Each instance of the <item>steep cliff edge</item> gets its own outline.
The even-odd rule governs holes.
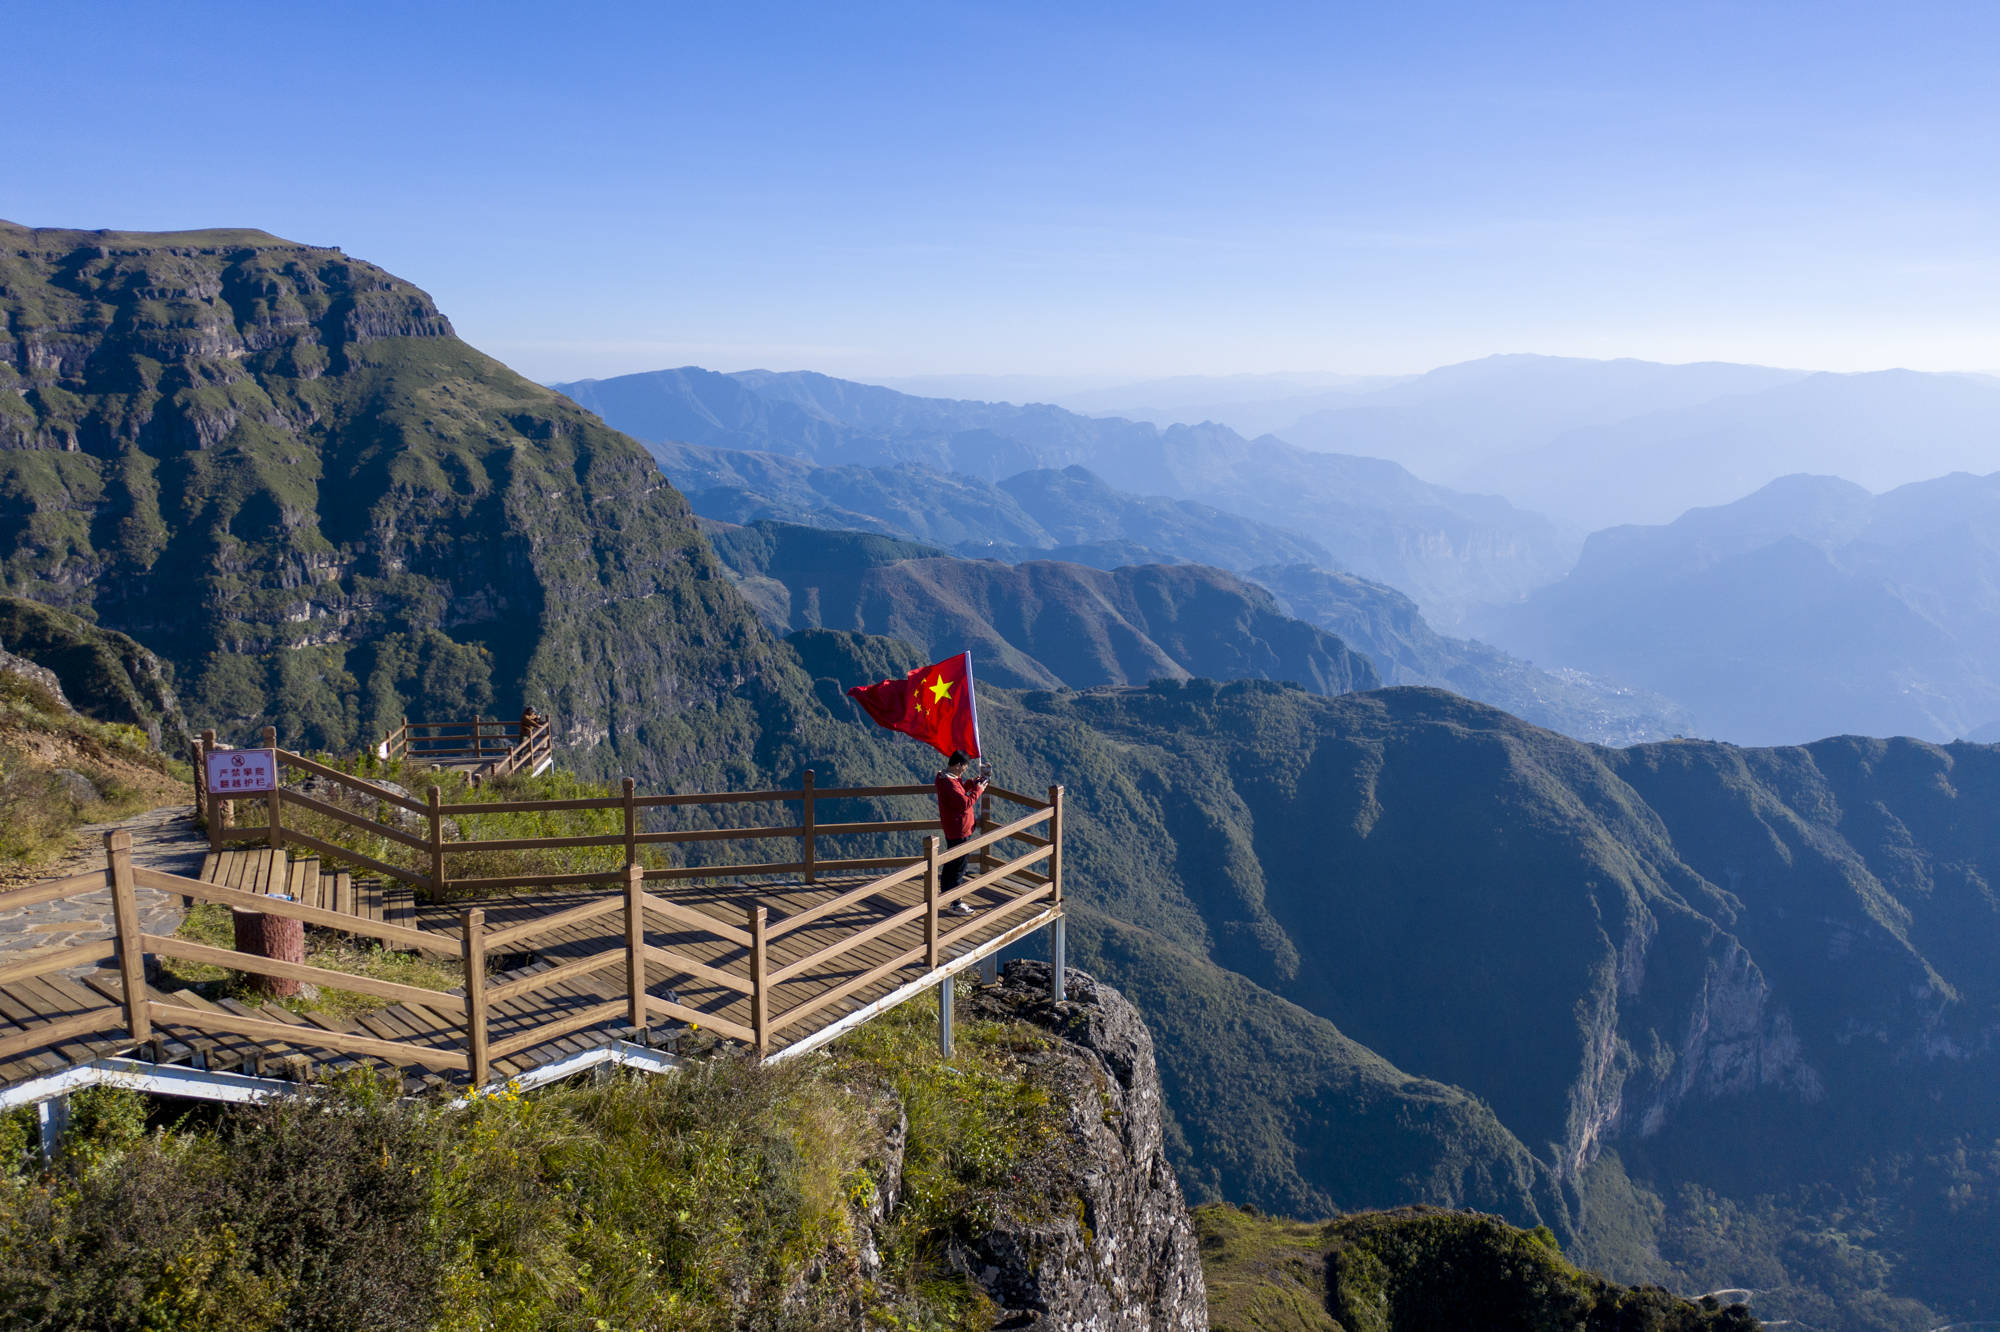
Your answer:
[[[759,1065],[692,1035],[682,1051],[696,1057],[673,1075],[575,1081],[523,1095],[503,1090],[460,1109],[392,1099],[364,1082],[147,1132],[145,1108],[133,1092],[88,1092],[52,1171],[31,1165],[32,1120],[0,1115],[0,1326],[59,1328],[231,1327],[238,1331],[606,1327],[686,1332],[1203,1332],[1209,1322],[1195,1233],[1162,1149],[1161,1099],[1146,1031],[1122,996],[1079,975],[1068,1003],[1048,1003],[1046,969],[1017,964],[1003,985],[979,989],[963,980],[955,1057],[939,1058],[929,997],[903,1004],[806,1059]]]
[[[1054,1033],[1062,1066],[1056,1077],[1067,1109],[1067,1131],[1081,1148],[1073,1184],[1075,1204],[1037,1225],[992,1230],[967,1242],[958,1254],[985,1290],[1006,1311],[999,1325],[1024,1332],[1203,1332],[1208,1327],[1206,1297],[1196,1238],[1164,1146],[1162,1097],[1150,1035],[1135,1008],[1117,991],[1080,972],[1067,974],[1065,1002],[1052,1001],[1048,964],[1020,960],[1007,965],[1000,985],[973,991],[965,1008],[969,1016],[1033,1023]]]

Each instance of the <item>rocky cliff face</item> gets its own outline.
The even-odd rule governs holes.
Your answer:
[[[33,230],[0,223],[0,586],[129,634],[168,660],[191,713],[235,737],[271,722],[289,743],[351,748],[404,714],[453,716],[517,709],[525,700],[554,715],[570,742],[608,741],[634,769],[656,778],[700,762],[744,721],[714,715],[767,669],[773,644],[720,573],[683,503],[638,444],[460,342],[427,296],[408,282],[338,252],[244,230],[153,234]]]
[[[1059,1076],[1068,1104],[1068,1132],[1083,1148],[1072,1184],[1075,1202],[1038,1226],[994,1230],[963,1245],[954,1258],[1004,1310],[998,1325],[1021,1332],[1204,1332],[1209,1323],[1197,1239],[1164,1149],[1162,1098],[1150,1036],[1132,1005],[1116,990],[1074,970],[1067,975],[1065,1003],[1052,1002],[1047,964],[1018,960],[1005,966],[1002,985],[977,990],[965,1007],[966,1015],[1025,1020],[1046,1028],[1059,1039],[1052,1056],[1063,1061]]]

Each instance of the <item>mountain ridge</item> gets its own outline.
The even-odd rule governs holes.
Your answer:
[[[1301,450],[1270,435],[1248,440],[1221,425],[1168,426],[1085,417],[1056,408],[918,398],[809,372],[744,372],[734,376],[686,367],[563,387],[609,422],[642,440],[793,454],[821,464],[875,466],[921,465],[991,481],[1037,469],[1085,466],[1112,481],[1143,475],[1149,492],[1216,506],[1240,517],[1286,529],[1325,547],[1336,565],[1400,588],[1449,622],[1477,601],[1513,599],[1568,566],[1569,546],[1553,524],[1493,496],[1463,494],[1427,484],[1393,461]]]

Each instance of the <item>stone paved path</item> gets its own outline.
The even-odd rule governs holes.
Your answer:
[[[197,877],[207,845],[206,835],[191,821],[189,805],[183,803],[146,812],[119,822],[86,826],[78,831],[70,853],[55,864],[5,885],[12,888],[103,867],[102,834],[114,828],[126,828],[132,833],[135,864],[188,877]],[[113,933],[112,907],[108,887],[71,898],[0,911],[0,965],[25,960],[55,950],[103,940]],[[181,898],[141,887],[136,893],[143,931],[169,936],[179,928],[183,911]],[[75,975],[93,969],[87,965],[65,973]]]

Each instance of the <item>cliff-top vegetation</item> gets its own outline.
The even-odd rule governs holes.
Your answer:
[[[696,1060],[677,1074],[488,1095],[465,1109],[392,1100],[378,1084],[350,1080],[316,1100],[172,1117],[123,1091],[79,1094],[75,1124],[53,1169],[28,1163],[29,1125],[17,1114],[0,1127],[0,1325],[25,1329],[424,1329],[428,1332],[527,1332],[531,1329],[978,1329],[991,1324],[994,1307],[952,1252],[971,1234],[1033,1223],[1075,1203],[1063,1109],[1049,1093],[1049,1035],[1021,1022],[962,1021],[955,1060],[937,1058],[933,1007],[919,1000],[875,1021],[818,1059],[765,1067],[727,1056]]]

